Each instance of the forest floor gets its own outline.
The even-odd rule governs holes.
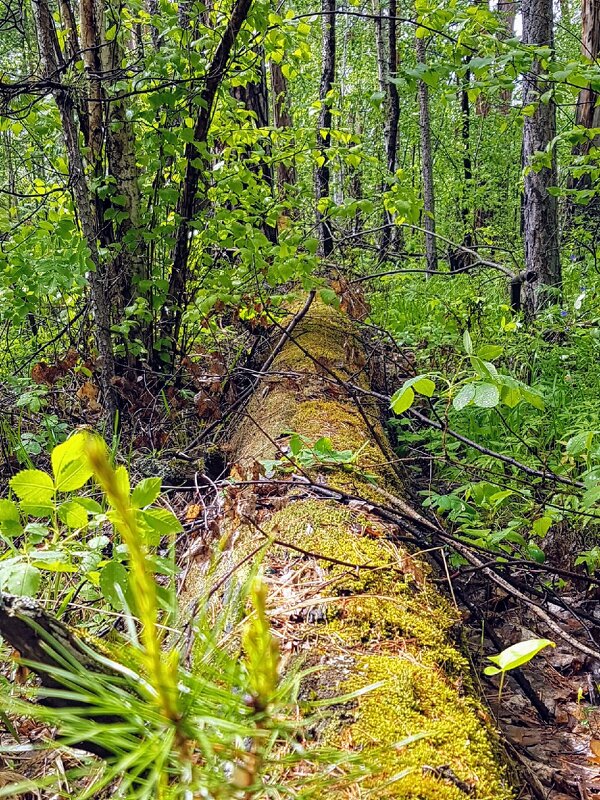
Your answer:
[[[524,784],[518,797],[539,800],[585,800],[600,795],[600,666],[562,640],[507,678],[500,696],[498,682],[482,675],[486,656],[498,652],[500,646],[539,636],[556,637],[519,598],[487,581],[481,570],[448,568],[436,579],[440,587],[460,608],[464,622],[463,632],[475,676]],[[185,530],[176,541],[182,586],[191,564],[211,546],[222,510],[220,497],[231,467],[227,444],[230,429],[238,425],[243,415],[243,402],[260,374],[260,346],[252,348],[256,356],[240,368],[232,366],[232,355],[251,340],[247,331],[240,331],[236,342],[223,349],[208,349],[186,360],[174,386],[158,391],[151,375],[123,377],[120,388],[128,422],[121,432],[119,451],[127,461],[132,480],[159,475],[163,478],[162,502],[178,516]],[[3,482],[25,465],[45,466],[47,450],[57,429],[70,430],[97,420],[102,410],[97,401],[97,389],[85,371],[75,371],[71,355],[33,364],[32,375],[38,389],[29,391],[42,402],[39,409],[33,401],[24,409],[15,391],[3,387],[0,399],[4,436],[0,472]],[[599,622],[598,589],[571,581],[561,594],[573,612],[553,603],[551,591],[540,590],[539,604],[549,608],[567,634],[593,642],[583,617]],[[52,770],[64,771],[67,754],[55,754],[51,765],[31,746],[48,735],[47,730],[24,720],[11,732],[0,733],[0,745],[15,756],[21,774],[35,778]],[[364,328],[371,377],[381,390],[412,374],[413,353],[389,345],[387,334],[372,327]],[[420,461],[419,426],[414,424],[413,461],[406,497],[419,510],[419,494],[431,466],[427,459]],[[511,577],[517,585],[523,574],[517,565]],[[11,662],[3,662],[3,673],[13,675]],[[532,704],[532,697],[538,697],[538,711]],[[9,431],[19,430],[18,441]]]

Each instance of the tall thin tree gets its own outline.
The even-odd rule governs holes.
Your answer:
[[[319,161],[315,175],[315,192],[317,204],[317,223],[319,231],[320,255],[327,258],[333,250],[333,235],[329,213],[323,205],[330,195],[330,178],[329,149],[331,144],[332,102],[331,94],[335,79],[336,31],[336,0],[322,0],[322,65],[319,97],[320,101],[317,136],[317,149],[319,153]]]
[[[388,17],[388,26],[387,69],[385,73],[386,109],[386,118],[384,132],[388,184],[395,174],[397,169],[398,134],[400,109],[398,88],[396,82],[396,76],[398,65],[397,42],[397,0],[389,0]],[[384,225],[380,253],[380,260],[384,260],[388,249],[395,241],[395,232],[398,228],[393,228],[394,217],[392,213],[384,208]]]
[[[423,226],[425,231],[426,268],[428,273],[437,271],[438,266],[435,230],[435,202],[433,172],[433,156],[431,142],[430,117],[428,85],[424,80],[420,79],[418,83],[419,115],[421,166],[423,186]],[[416,36],[416,48],[417,62],[421,65],[426,65],[426,43],[424,38]]]
[[[525,116],[523,132],[523,165],[525,170],[523,204],[523,226],[526,270],[529,276],[525,286],[525,310],[531,317],[540,309],[552,302],[562,283],[559,247],[559,235],[557,205],[556,197],[549,193],[547,189],[556,184],[556,167],[555,152],[550,153],[550,165],[533,168],[531,162],[536,153],[547,151],[556,133],[556,107],[553,99],[541,98],[551,89],[543,77],[543,68],[541,57],[535,54],[530,71],[524,78],[523,102],[525,106],[534,106],[533,114]],[[553,0],[526,0],[523,4],[523,43],[528,45],[554,48],[553,13]]]
[[[582,30],[581,50],[583,58],[589,62],[596,63],[600,52],[600,0],[582,0],[581,20]],[[590,86],[581,89],[577,102],[575,123],[579,126],[588,129],[600,127],[600,116],[599,93]],[[582,142],[574,146],[572,153],[576,158],[588,156],[591,148],[598,146],[598,137],[591,138],[587,136]],[[568,182],[569,189],[582,190],[590,188],[591,184],[591,177],[588,171],[576,178],[571,175]],[[599,204],[596,200],[586,208],[588,214],[593,211],[597,213]],[[569,208],[569,217],[573,217],[574,204],[570,203]]]

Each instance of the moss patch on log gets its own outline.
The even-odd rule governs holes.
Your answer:
[[[351,710],[339,709],[321,733],[327,741],[362,752],[378,777],[366,782],[380,797],[416,800],[463,800],[467,797],[501,800],[511,797],[495,748],[487,715],[471,689],[468,661],[451,641],[452,628],[459,622],[459,613],[430,585],[427,565],[382,538],[385,533],[371,519],[330,501],[306,500],[293,503],[273,515],[267,528],[278,539],[310,550],[326,575],[322,582],[328,587],[325,620],[317,632],[309,625],[303,634],[315,636],[316,662],[322,667],[313,692],[343,695],[381,682],[382,686],[358,698]],[[286,570],[301,560],[288,549]],[[341,661],[349,678],[338,680]],[[278,547],[277,559],[283,556],[284,547]],[[332,693],[328,676],[333,676],[334,689]],[[410,741],[402,747],[398,744],[408,737]],[[348,725],[348,712],[354,720]],[[348,563],[359,565],[354,571]]]
[[[233,547],[219,567],[222,575],[256,547],[258,534],[247,519],[257,513],[261,530],[282,543],[268,547],[262,566],[272,589],[272,603],[278,608],[273,621],[281,637],[308,655],[309,664],[321,667],[304,687],[304,695],[331,699],[378,683],[379,687],[333,709],[316,732],[318,739],[360,753],[373,770],[364,783],[334,797],[396,798],[400,800],[507,800],[512,796],[489,718],[472,687],[468,661],[453,642],[453,631],[461,616],[434,587],[426,561],[393,544],[394,533],[403,533],[368,513],[368,503],[348,507],[334,501],[301,496],[307,491],[292,481],[289,489],[279,486],[262,492],[253,485],[232,489],[226,529]],[[233,437],[231,450],[237,458],[232,478],[255,477],[257,459],[280,459],[290,431],[306,437],[310,442],[327,435],[336,450],[363,450],[352,469],[311,467],[311,477],[376,503],[383,499],[364,473],[373,473],[381,489],[400,491],[388,463],[390,457],[374,404],[363,403],[370,424],[334,376],[366,389],[364,358],[350,320],[340,312],[317,301],[292,334],[302,347],[288,341],[274,362],[272,375],[264,378]]]

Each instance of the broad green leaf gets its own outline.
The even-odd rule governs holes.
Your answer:
[[[127,597],[129,586],[129,575],[124,565],[118,562],[111,561],[101,570],[99,578],[99,585],[103,596],[116,611],[123,611],[123,597]]]
[[[471,337],[469,331],[465,330],[463,334],[463,344],[466,355],[472,355],[474,351],[473,350],[473,346]]]
[[[88,461],[86,451],[89,433],[81,431],[72,436],[63,443],[54,448],[51,455],[51,460],[56,490],[63,492],[72,491],[80,488],[91,478],[93,471]]]
[[[411,384],[412,388],[418,393],[427,397],[432,397],[435,390],[435,385],[434,381],[426,377],[420,376],[416,377]]]
[[[10,487],[23,502],[29,505],[38,505],[45,506],[50,505],[54,494],[54,486],[51,476],[41,470],[33,469],[27,469],[16,474],[10,481]]]
[[[19,596],[35,597],[39,590],[41,579],[41,573],[37,568],[23,561],[19,561],[3,567],[0,565],[0,590]]]
[[[159,508],[138,512],[141,518],[145,524],[162,537],[174,534],[181,533],[183,529],[181,524],[175,515],[166,509]]]
[[[491,361],[501,355],[503,351],[503,347],[499,345],[484,345],[478,350],[477,355],[480,358],[485,361]]]
[[[142,508],[155,502],[160,495],[162,479],[159,477],[154,477],[150,478],[146,478],[139,482],[134,489],[131,497],[132,505],[137,508]]]
[[[553,522],[552,518],[547,516],[542,517],[537,519],[532,523],[532,530],[537,536],[541,538],[545,536],[550,528]]]
[[[528,662],[543,649],[549,646],[556,647],[555,642],[547,639],[532,639],[522,641],[510,646],[497,655],[488,657],[496,666],[489,666],[485,668],[484,674],[489,675],[494,675],[517,668]]]
[[[545,553],[538,545],[533,542],[529,542],[527,546],[527,553],[530,558],[531,559],[536,562],[542,564],[545,562]]]
[[[337,308],[340,306],[340,301],[338,295],[333,290],[326,288],[322,288],[319,293],[322,301],[327,305],[333,306]]]
[[[88,522],[88,515],[86,509],[76,500],[71,500],[61,504],[58,508],[58,515],[60,520],[68,527],[72,529],[77,529],[84,528]]]
[[[1,499],[0,502],[0,523],[9,522],[19,522],[20,520],[19,510],[17,504],[11,500]]]
[[[454,408],[459,411],[461,410],[471,403],[475,395],[475,384],[471,383],[466,383],[459,391],[453,399],[452,403]]]
[[[492,408],[498,405],[500,398],[499,389],[493,384],[483,383],[476,386],[473,401],[476,406],[483,408]]]
[[[415,397],[413,389],[409,386],[405,385],[394,393],[391,399],[390,407],[398,415],[402,414],[412,406]]]
[[[539,410],[544,410],[545,406],[544,400],[542,396],[536,391],[532,389],[525,386],[522,386],[521,392],[524,400]]]

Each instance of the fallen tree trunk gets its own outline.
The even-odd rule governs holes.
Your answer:
[[[263,552],[262,570],[270,590],[272,624],[285,653],[301,652],[307,664],[320,666],[303,689],[307,697],[334,698],[376,683],[378,687],[337,708],[317,730],[316,739],[359,753],[374,766],[378,776],[344,797],[373,797],[454,800],[470,797],[498,800],[511,797],[502,756],[485,709],[475,696],[467,660],[452,640],[461,615],[434,587],[425,559],[397,546],[404,536],[401,528],[370,513],[371,506],[402,492],[390,463],[391,455],[378,419],[378,409],[351,398],[342,384],[348,382],[367,388],[364,353],[351,321],[341,312],[316,302],[298,322],[257,389],[231,441],[232,483],[226,494],[223,531],[230,544],[219,566],[218,589],[230,593],[262,541],[271,540]],[[190,570],[183,595],[184,607],[206,591],[201,564]],[[347,503],[341,504],[331,492],[313,490],[309,482],[344,491]],[[275,474],[273,480],[264,475],[264,460]],[[294,438],[295,459],[289,448],[291,433],[303,438]],[[323,436],[330,440],[310,449]]]

